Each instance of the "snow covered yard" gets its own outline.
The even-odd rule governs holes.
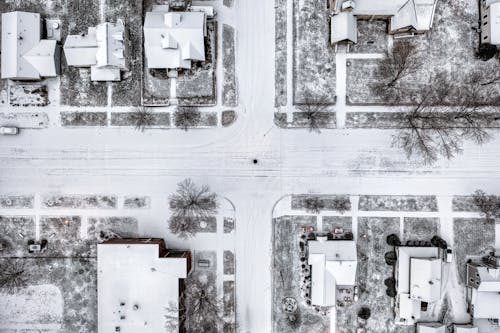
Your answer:
[[[428,33],[407,39],[411,43],[417,46],[417,52],[416,57],[421,64],[416,72],[401,79],[402,92],[396,104],[415,104],[415,99],[423,88],[432,83],[432,77],[441,72],[445,73],[448,80],[459,84],[465,83],[472,72],[479,72],[484,79],[498,72],[499,60],[495,57],[485,62],[475,57],[479,42],[478,22],[479,18],[479,6],[477,1],[460,0],[458,1],[444,0],[438,2],[433,26]],[[376,75],[376,69],[380,60],[376,59],[350,59],[347,71],[347,91],[348,103],[356,105],[363,105],[384,104],[380,97],[374,94],[371,87],[382,79]],[[492,95],[481,96],[485,105],[499,105],[498,96]],[[377,32],[376,39],[381,39],[383,35],[388,34],[380,28]],[[388,44],[382,42],[383,46]],[[353,47],[355,51],[357,46]]]
[[[293,62],[294,66],[293,75],[293,99],[295,104],[301,104],[305,102],[305,94],[311,94],[314,99],[323,103],[334,104],[336,93],[336,59],[334,49],[330,44],[329,31],[330,33],[328,13],[326,6],[327,1],[305,0],[293,0],[294,6],[294,15],[293,34],[294,47]]]
[[[96,259],[56,258],[22,258],[18,259],[6,258],[0,258],[0,266],[13,262],[22,266],[26,287],[20,289],[14,294],[2,294],[0,298],[0,329],[18,333],[34,330],[53,333],[60,332],[97,332],[97,282]]]

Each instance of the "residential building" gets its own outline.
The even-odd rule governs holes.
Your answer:
[[[437,0],[382,0],[378,1],[368,0],[330,0],[331,22],[331,43],[336,44],[342,42],[353,43],[357,43],[357,19],[387,19],[389,23],[388,33],[392,34],[404,34],[408,35],[425,33],[432,28],[433,21]]]
[[[183,282],[191,268],[190,252],[167,250],[163,239],[113,239],[97,245],[98,309],[98,333],[117,332],[133,332],[150,333],[163,332],[165,328],[165,308],[183,309],[180,296],[183,291]]]
[[[471,325],[456,325],[455,323],[454,328],[454,333],[479,333],[478,328]]]
[[[418,323],[417,325],[417,329],[416,333],[446,333],[446,326],[440,323]]]
[[[96,27],[89,27],[86,34],[68,36],[64,45],[64,50],[68,66],[81,67],[90,67],[91,71],[91,80],[96,81],[121,81],[121,71],[128,71],[128,41],[125,30],[125,26],[122,20],[119,20],[115,23],[104,23],[100,24]]]
[[[428,307],[441,299],[441,286],[442,260],[439,255],[439,249],[436,247],[398,247],[397,251],[396,274],[395,273],[397,290],[396,303],[396,322],[405,325],[413,325],[424,318]]]
[[[495,45],[500,47],[500,0],[480,0],[481,30],[481,43],[487,43]]]
[[[205,38],[207,35],[207,15],[205,11],[196,11],[178,12],[170,11],[167,5],[156,5],[151,12],[146,13],[144,28],[144,47],[146,58],[147,69],[191,69],[192,62],[205,61]]]
[[[470,312],[473,318],[473,324],[479,328],[479,332],[500,332],[500,328],[499,324],[500,318],[500,258],[492,256],[486,258],[480,263],[467,263],[466,270],[466,294]]]
[[[325,237],[317,237],[317,240],[308,241],[308,264],[311,265],[311,304],[321,306],[335,306],[340,295],[338,289],[346,289],[353,288],[356,283],[357,255],[356,244],[354,241],[342,240],[329,240]]]
[[[2,78],[17,80],[39,80],[45,77],[56,77],[60,72],[60,48],[55,40],[42,39],[42,28],[40,14],[17,11],[2,14],[1,73]]]

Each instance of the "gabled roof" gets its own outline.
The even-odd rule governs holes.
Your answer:
[[[58,73],[58,65],[57,61],[59,58],[57,54],[58,50],[55,41],[41,40],[41,26],[40,15],[36,13],[32,13],[16,11],[2,14],[2,41],[1,64],[2,78],[36,80],[42,77],[56,76]]]
[[[391,30],[408,29],[417,29],[417,17],[415,4],[414,0],[408,0],[402,7],[398,9],[391,19]]]
[[[492,268],[480,266],[481,267],[477,267],[477,271],[479,275],[481,282],[477,290],[481,292],[500,292],[500,268]]]
[[[432,277],[427,275],[432,271],[428,271],[424,274],[416,272],[417,276],[413,278],[411,268],[412,258],[429,259],[439,259],[439,249],[435,247],[398,247],[397,250],[397,279],[397,288],[398,293],[411,293],[411,287],[412,279],[417,279],[417,281],[427,280]]]
[[[68,65],[79,67],[91,67],[91,80],[96,81],[118,81],[121,79],[120,70],[126,70],[127,66],[125,37],[125,27],[122,20],[119,20],[115,23],[104,23],[100,24],[96,27],[89,27],[87,34],[68,36],[64,45],[64,49]]]
[[[357,20],[351,12],[340,12],[339,14],[335,15],[331,18],[331,43],[336,43],[344,41],[349,41],[357,44]]]
[[[417,333],[446,333],[446,326],[440,323],[421,323],[417,324]]]
[[[478,328],[470,325],[454,325],[454,332],[457,333],[478,333]]]

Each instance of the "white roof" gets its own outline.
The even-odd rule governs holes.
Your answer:
[[[191,61],[205,61],[206,14],[202,11],[194,12],[166,12],[164,7],[154,7],[152,12],[147,12],[144,24],[145,51],[148,68],[161,68],[165,69],[172,68],[191,68]]]
[[[64,51],[67,63],[69,66],[84,67],[89,67],[97,63],[96,55],[97,51],[96,27],[89,27],[87,34],[75,35],[68,35],[64,44]]]
[[[395,31],[405,28],[413,28],[418,31],[427,31],[431,29],[435,11],[437,0],[349,0],[355,4],[350,13],[355,16],[367,17],[378,16],[390,17],[390,30]],[[345,1],[337,0],[335,14],[331,19],[332,43],[336,43],[336,40],[345,40],[338,38],[345,36],[351,36],[354,31],[344,32],[344,28],[339,28],[339,25],[344,27],[344,24],[340,24],[335,17],[341,15],[346,15],[342,11],[342,5]],[[351,24],[348,24],[349,30],[353,29]],[[342,33],[334,34],[334,30]]]
[[[357,44],[357,21],[352,12],[341,12],[337,15],[334,15],[331,19],[331,43],[334,44],[343,41],[350,41]]]
[[[309,252],[308,263],[312,266],[311,279],[311,301],[313,305],[327,306],[331,306],[335,305],[336,295],[336,286],[351,286],[355,285],[356,278],[357,256],[356,243],[353,241],[335,241],[317,240],[308,242],[308,254]]]
[[[41,28],[40,15],[36,13],[32,13],[16,11],[2,14],[2,27],[1,76],[3,78],[35,80],[45,76],[56,76],[58,73],[58,66],[57,46],[55,41],[41,40]]]
[[[178,306],[179,290],[179,280],[187,277],[187,263],[186,258],[159,258],[159,244],[98,244],[98,333],[115,332],[115,327],[119,326],[122,333],[150,333],[163,332],[165,328],[165,309],[174,306]],[[140,307],[136,310],[132,309],[135,304]],[[125,319],[120,319],[120,315],[125,315]],[[121,303],[126,303],[122,307]]]
[[[439,258],[439,249],[435,247],[398,247],[397,250],[398,251],[397,255],[398,257],[396,265],[397,265],[397,288],[398,293],[410,293],[411,265],[411,258],[421,258],[426,259],[435,258]],[[415,281],[419,281],[422,277],[417,276]],[[425,276],[422,278],[428,278],[431,276]]]
[[[440,323],[421,323],[417,324],[417,333],[446,333],[446,326]]]
[[[408,325],[414,325],[416,321],[420,320],[421,314],[421,302],[411,299],[409,293],[401,293],[397,295],[398,300],[397,317],[397,321],[403,324]]]
[[[122,20],[119,20],[115,23],[104,23],[100,24],[96,27],[89,27],[87,34],[68,36],[64,45],[64,49],[68,65],[79,67],[91,67],[91,80],[96,81],[119,81],[121,77],[120,70],[127,70],[127,63],[125,46],[124,42],[125,36],[125,27]]]
[[[497,292],[480,292],[474,289],[472,291],[472,299],[471,301],[474,307],[474,311],[473,312],[474,318],[491,319],[500,319],[500,294]]]
[[[496,1],[489,4],[490,27],[490,36],[491,44],[498,45],[500,45],[500,0]]]
[[[410,294],[412,299],[427,302],[434,302],[440,300],[441,282],[441,259],[415,258],[411,258],[410,267]]]
[[[454,332],[457,333],[478,333],[478,329],[477,327],[473,327],[469,325],[454,325]]]
[[[120,69],[124,69],[126,67],[125,60],[124,33],[126,29],[122,20],[119,20],[115,23],[105,23],[97,25],[96,37],[98,46],[96,55],[98,68],[107,66]]]
[[[477,290],[481,292],[500,292],[500,268],[492,268],[481,266],[476,268],[479,275],[481,282]]]

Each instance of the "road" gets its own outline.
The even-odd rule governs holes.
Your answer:
[[[235,204],[237,222],[236,233],[238,322],[242,332],[262,333],[270,331],[271,323],[271,219],[273,207],[280,198],[290,193],[411,194],[433,194],[440,195],[467,194],[478,188],[491,192],[499,192],[500,176],[500,138],[482,147],[466,145],[463,155],[450,162],[444,161],[433,167],[424,166],[408,161],[400,151],[391,147],[391,132],[380,130],[326,130],[319,134],[301,130],[280,130],[273,125],[274,97],[274,2],[267,0],[237,1],[235,5],[235,20],[238,33],[237,72],[239,77],[240,115],[236,125],[226,129],[181,131],[175,130],[152,130],[142,133],[129,129],[75,129],[53,128],[42,130],[25,130],[19,137],[0,137],[0,193],[37,193],[54,192],[77,193],[144,193],[167,197],[175,188],[176,183],[186,177],[192,177],[196,182],[209,184],[214,191],[228,198]],[[158,224],[164,224],[164,217],[158,216]]]

